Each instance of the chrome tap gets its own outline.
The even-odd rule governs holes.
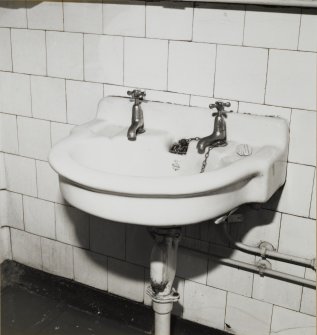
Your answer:
[[[127,94],[131,96],[131,98],[135,100],[132,109],[132,121],[127,133],[128,140],[132,141],[136,141],[137,134],[140,134],[145,132],[144,125],[144,121],[143,112],[141,106],[143,99],[146,94],[144,91],[136,90],[132,90],[134,91],[128,91]]]
[[[214,129],[212,134],[206,137],[200,139],[197,144],[197,148],[199,153],[204,153],[207,147],[211,147],[223,146],[227,145],[226,123],[224,119],[228,116],[226,114],[233,111],[225,111],[224,108],[231,106],[230,102],[226,102],[216,101],[215,104],[210,104],[209,107],[211,109],[216,108],[218,112],[216,112],[211,115],[215,116],[214,123]]]

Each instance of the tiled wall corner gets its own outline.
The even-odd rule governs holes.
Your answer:
[[[11,259],[12,257],[11,246],[10,229],[7,227],[0,227],[0,265],[4,260]],[[1,194],[1,190],[0,192]]]
[[[41,244],[40,237],[23,231],[11,228],[10,230],[11,232],[12,252],[12,256],[13,260],[32,267],[38,269],[42,269],[42,261]]]

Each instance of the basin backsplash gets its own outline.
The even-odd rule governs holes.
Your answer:
[[[286,184],[283,190],[260,208],[244,208],[245,222],[231,227],[231,234],[246,243],[256,245],[261,241],[269,241],[278,251],[308,258],[315,257],[316,219],[316,137],[317,9],[309,9],[171,2],[147,3],[141,2],[64,1],[0,1],[0,202],[0,261],[6,258],[104,290],[140,302],[151,303],[145,292],[149,275],[148,264],[152,241],[144,227],[101,221],[66,205],[59,192],[57,176],[48,165],[47,156],[52,145],[69,134],[72,127],[94,118],[99,100],[108,95],[126,96],[127,89],[138,87],[147,90],[147,99],[175,104],[205,107],[216,99],[230,101],[235,112],[283,117],[290,123],[290,143]],[[214,263],[205,257],[180,251],[176,284],[182,299],[173,312],[182,317],[208,326],[242,334],[271,334],[298,327],[298,333],[315,334],[315,290]],[[184,241],[199,249],[211,248],[217,254],[247,262],[254,262],[256,257],[232,250],[218,227],[207,222],[183,228]],[[315,271],[279,262],[271,262],[274,269],[315,280]]]

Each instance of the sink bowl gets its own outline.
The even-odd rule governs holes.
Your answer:
[[[232,113],[227,117],[227,146],[211,149],[204,174],[200,172],[205,155],[197,153],[195,140],[191,142],[186,155],[178,155],[169,152],[170,147],[181,138],[203,137],[209,135],[213,128],[213,119],[209,109],[152,102],[143,102],[142,106],[144,114],[146,132],[137,136],[137,141],[127,141],[127,130],[130,124],[132,103],[130,99],[118,97],[107,97],[100,101],[95,119],[83,125],[75,127],[70,136],[57,143],[51,150],[49,161],[54,170],[59,174],[60,188],[65,199],[72,205],[82,210],[97,216],[115,221],[153,226],[175,226],[196,223],[217,217],[245,203],[256,202],[266,202],[285,181],[289,134],[287,122],[278,118],[257,116]],[[240,144],[246,144],[253,150],[250,156],[240,156],[237,152]]]

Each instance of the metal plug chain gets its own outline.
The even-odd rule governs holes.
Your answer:
[[[188,147],[190,142],[195,141],[199,141],[200,139],[200,137],[194,137],[192,138],[182,139],[177,142],[179,143],[175,143],[170,149],[170,152],[173,153],[183,155],[185,155],[187,152]],[[207,161],[209,157],[210,151],[216,146],[210,146],[205,154],[205,157],[202,163],[200,173],[204,173],[207,165]]]
[[[209,157],[210,152],[214,147],[215,146],[210,146],[207,151],[205,155],[205,158],[202,164],[201,170],[200,173],[204,173],[207,165],[207,161]]]

